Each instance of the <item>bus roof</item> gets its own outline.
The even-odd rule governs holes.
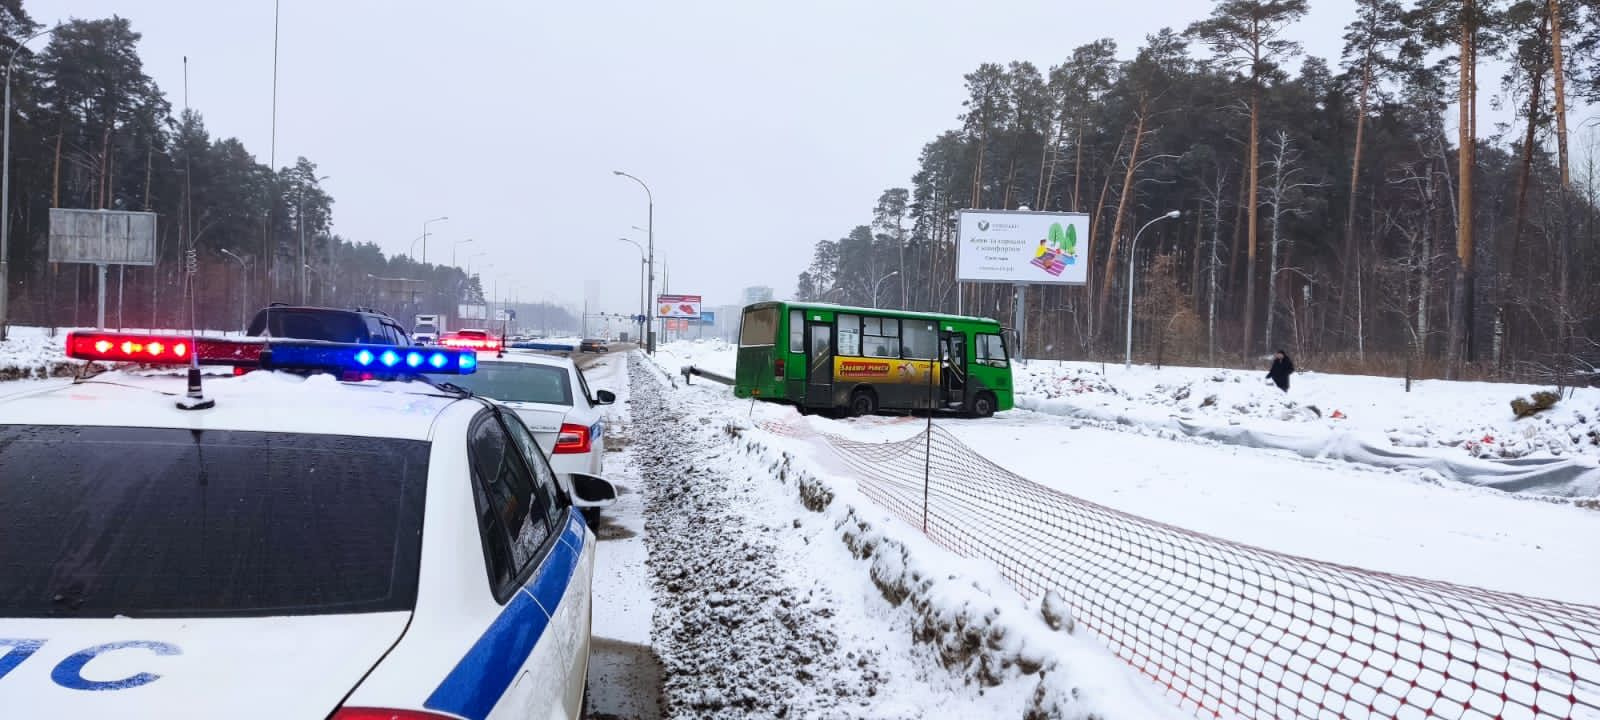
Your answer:
[[[815,302],[797,302],[769,301],[748,305],[745,309],[768,306],[780,307],[784,306],[794,309],[815,309],[871,315],[876,315],[944,321],[955,321],[999,325],[998,321],[990,318],[889,309],[857,307]]]

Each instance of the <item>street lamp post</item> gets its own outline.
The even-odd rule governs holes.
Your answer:
[[[241,332],[248,332],[246,316],[248,304],[249,276],[247,262],[240,256],[226,249],[221,249],[222,254],[238,262],[241,268],[241,287],[240,306]]]
[[[646,348],[649,353],[653,355],[655,348],[653,285],[654,249],[653,236],[653,194],[647,184],[637,177],[619,170],[613,170],[614,175],[628,178],[639,184],[646,191],[648,204],[647,215],[647,264],[651,271],[647,275],[647,288],[646,293],[649,303],[646,308],[646,327],[647,339]]]
[[[1128,295],[1125,355],[1125,370],[1131,368],[1131,353],[1134,309],[1133,305],[1134,289],[1134,261],[1138,241],[1144,230],[1157,222],[1167,219],[1177,219],[1181,215],[1180,211],[1174,210],[1147,222],[1136,234],[1129,250],[1128,267],[1129,274],[1128,281]]]
[[[646,285],[647,261],[645,257],[645,248],[635,241],[629,238],[619,238],[619,240],[633,245],[639,249],[641,257],[640,300],[640,310],[639,314],[641,318],[645,315],[647,298],[646,291]],[[641,319],[638,323],[641,333],[645,330],[645,321]]]
[[[899,271],[891,271],[891,272],[878,279],[874,284],[873,289],[873,306],[875,309],[879,307],[878,300],[879,291],[881,287],[881,283],[886,280],[899,274]]]
[[[468,256],[465,271],[466,276],[470,279],[472,276],[471,268],[473,259],[487,255],[488,251],[481,251]]]
[[[58,25],[38,32],[19,42],[12,51],[7,64],[4,97],[4,137],[3,159],[0,163],[0,342],[6,338],[8,325],[9,268],[9,207],[11,124],[11,80],[14,64],[18,54],[29,42],[43,35],[55,32],[62,26]]]
[[[435,222],[444,221],[450,219],[446,216],[439,217],[430,219],[423,222],[423,232],[421,237],[422,245],[422,263],[426,264],[427,260],[426,258],[427,244],[426,240],[428,236],[428,225]]]
[[[456,251],[459,245],[473,242],[474,238],[468,238],[464,240],[458,241],[452,245],[452,258],[451,267],[458,267],[456,261]]]

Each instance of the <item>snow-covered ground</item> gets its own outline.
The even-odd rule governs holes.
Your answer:
[[[664,666],[663,707],[666,717],[761,718],[1171,718],[1182,717],[1149,685],[1088,637],[1067,627],[1052,628],[1041,607],[1024,602],[991,567],[939,548],[856,492],[851,484],[780,448],[784,441],[752,424],[748,407],[712,386],[674,387],[651,363],[639,362],[632,380],[630,451],[640,466],[655,609],[652,643]]]
[[[1600,544],[1600,512],[1446,481],[1432,470],[1379,470],[1364,464],[1301,457],[1290,453],[1193,439],[1164,427],[1086,421],[1019,409],[984,420],[940,418],[937,422],[978,453],[1030,480],[1094,502],[1176,526],[1272,550],[1370,569],[1595,605],[1600,603],[1600,567],[1591,561],[1591,549]],[[755,420],[795,423],[816,433],[834,433],[865,442],[899,440],[920,432],[922,420],[889,417],[837,420],[802,418],[785,406],[736,402],[724,386],[696,381],[693,391],[719,397]],[[669,344],[656,357],[669,372],[689,362],[731,372],[733,348],[721,342]],[[1359,392],[1405,394],[1399,381],[1307,375],[1295,377],[1295,390],[1323,394],[1314,384],[1350,382],[1342,408],[1382,406]],[[1451,407],[1465,407],[1485,383],[1461,383],[1463,389],[1436,382],[1426,384],[1444,426]],[[1088,366],[1034,363],[1017,373],[1028,397],[1039,398],[1044,377],[1068,377]],[[822,460],[827,452],[815,438],[797,452]],[[1271,399],[1278,389],[1264,386],[1260,392],[1241,388],[1236,396]],[[1135,403],[1121,394],[1103,390],[1079,395],[1089,398],[1121,398],[1131,408]],[[1174,377],[1210,377],[1198,371],[1179,369]],[[1136,369],[1130,377],[1145,377],[1157,371]]]
[[[1347,430],[1379,438],[1398,448],[1454,448],[1481,459],[1574,455],[1600,456],[1600,388],[1581,388],[1549,410],[1521,421],[1512,412],[1510,402],[1550,388],[1515,384],[1429,380],[1414,381],[1407,393],[1404,379],[1300,372],[1293,376],[1288,394],[1276,389],[1261,372],[1201,368],[1104,365],[1096,363],[1028,361],[1015,370],[1019,402],[1030,409],[1066,414],[1090,409],[1203,419],[1271,432],[1313,434]]]

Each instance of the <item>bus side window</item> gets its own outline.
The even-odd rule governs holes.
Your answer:
[[[976,359],[979,364],[1003,368],[1008,366],[1008,360],[1003,338],[997,334],[978,334],[976,338]]]
[[[838,334],[837,345],[837,353],[842,356],[861,357],[861,317],[857,315],[840,313],[837,317]]]
[[[789,317],[789,352],[794,353],[805,353],[804,336],[804,312],[800,310],[791,310]]]

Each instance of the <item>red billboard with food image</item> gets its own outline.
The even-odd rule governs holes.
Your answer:
[[[657,317],[666,318],[697,319],[701,317],[702,296],[696,295],[670,295],[662,294],[657,297]]]

